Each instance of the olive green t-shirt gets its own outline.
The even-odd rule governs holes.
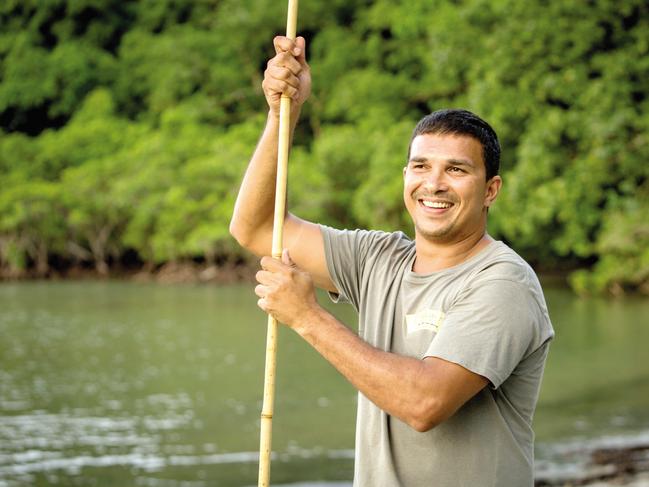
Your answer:
[[[415,243],[403,234],[360,230],[337,230],[321,225],[328,268],[338,293],[333,300],[350,302],[359,313],[359,336],[370,344],[382,350],[416,358],[437,357],[460,365],[487,378],[491,382],[446,421],[427,432],[417,432],[402,421],[387,414],[359,393],[356,432],[354,487],[360,487],[533,487],[533,442],[532,418],[538,397],[549,342],[554,335],[540,284],[531,267],[503,242],[492,242],[478,254],[456,266],[425,275],[412,272],[415,255]]]

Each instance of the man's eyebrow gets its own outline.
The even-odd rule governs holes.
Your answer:
[[[462,159],[450,158],[445,160],[446,162],[454,165],[474,167],[475,165],[471,160],[467,159]],[[414,156],[409,159],[408,163],[424,163],[429,161],[431,159],[421,156]]]
[[[414,156],[410,158],[408,162],[427,162],[428,160],[428,159],[424,157],[420,157]]]
[[[471,160],[467,159],[459,159],[451,158],[446,161],[455,165],[461,165],[473,167],[475,165],[474,164]]]

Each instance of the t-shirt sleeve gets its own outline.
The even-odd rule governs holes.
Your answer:
[[[425,353],[426,357],[437,357],[460,365],[471,371],[487,378],[495,389],[499,387],[509,376],[524,358],[542,345],[549,337],[544,336],[542,323],[543,313],[530,290],[523,283],[502,279],[494,279],[476,283],[464,292],[447,313],[436,335]]]
[[[360,230],[340,230],[320,225],[324,243],[326,261],[330,276],[338,292],[329,294],[334,302],[350,302],[358,311],[363,293],[368,281],[373,262],[380,257],[385,250],[398,245],[404,240],[404,235],[397,233],[389,233],[378,231]]]
[[[327,266],[332,281],[337,289],[337,293],[330,292],[329,295],[334,302],[350,302],[357,310],[360,297],[360,288],[362,261],[364,257],[360,252],[363,247],[362,242],[369,232],[360,230],[339,230],[323,225],[319,225],[323,237]]]

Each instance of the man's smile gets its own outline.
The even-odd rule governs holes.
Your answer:
[[[449,208],[454,205],[453,204],[449,202],[437,201],[433,201],[422,199],[418,201],[424,206],[428,208],[441,209],[445,209]]]
[[[449,209],[456,205],[454,202],[447,199],[443,199],[438,197],[434,197],[418,195],[415,195],[415,198],[418,203],[419,207],[428,213],[439,214],[444,213]]]

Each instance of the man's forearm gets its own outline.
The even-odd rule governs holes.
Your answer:
[[[272,228],[277,166],[279,119],[273,114],[269,113],[266,125],[248,166],[239,191],[230,225],[230,232],[239,242],[243,246],[259,254],[269,253]],[[299,114],[299,110],[291,115],[291,139],[295,128]]]

